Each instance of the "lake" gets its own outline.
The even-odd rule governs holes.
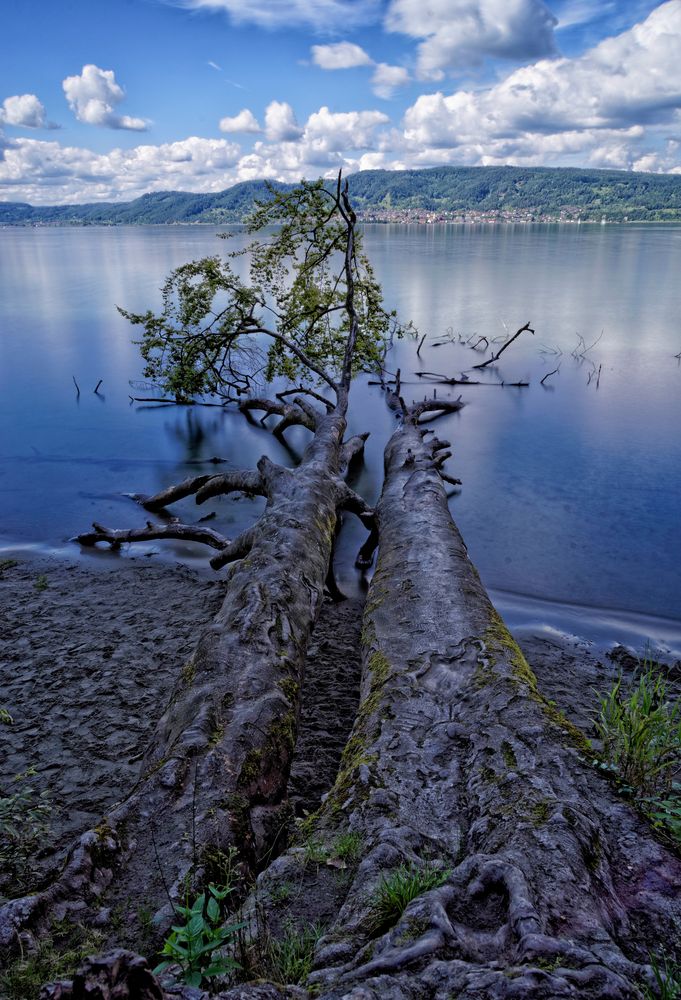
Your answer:
[[[505,353],[497,369],[479,375],[488,385],[438,389],[439,395],[462,394],[467,406],[437,425],[438,436],[450,439],[455,452],[446,469],[464,482],[450,506],[484,581],[512,626],[541,625],[596,639],[616,636],[639,646],[648,638],[681,656],[681,362],[673,356],[681,352],[681,226],[387,226],[366,226],[366,248],[384,288],[386,303],[414,322],[426,340],[418,357],[416,341],[400,341],[388,362],[402,371],[405,398],[420,398],[425,391],[414,372],[429,371],[458,376],[479,359],[464,341],[475,334],[498,339],[530,320],[536,334],[524,333]],[[130,382],[140,378],[142,367],[130,325],[115,311],[115,303],[136,311],[160,305],[159,289],[169,269],[187,260],[225,250],[212,226],[0,229],[0,546],[7,551],[23,547],[73,554],[72,536],[96,519],[112,527],[143,523],[145,514],[123,495],[127,492],[150,492],[200,470],[205,459],[219,454],[235,467],[252,466],[262,452],[286,462],[304,446],[306,431],[287,431],[289,449],[237,413],[203,408],[154,407],[130,402]],[[381,488],[381,452],[393,421],[379,392],[363,378],[352,389],[350,429],[372,431],[357,488],[371,501]],[[215,500],[216,526],[232,534],[256,515],[261,501]],[[340,580],[349,591],[359,586],[352,562],[362,529],[347,520],[337,556]],[[157,544],[154,558],[198,556],[188,546]],[[116,564],[105,552],[81,556],[104,570]],[[580,334],[592,348],[585,359],[572,357]],[[499,379],[531,382],[528,388],[501,387]],[[186,503],[177,512],[196,519],[196,508]],[[540,384],[541,378],[560,364],[560,371]],[[143,557],[138,546],[122,558]]]

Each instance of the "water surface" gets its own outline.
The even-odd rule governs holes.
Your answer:
[[[681,368],[674,355],[681,351],[681,226],[520,226],[373,226],[366,229],[366,246],[384,287],[386,301],[428,335],[419,358],[413,341],[398,343],[389,363],[401,367],[408,399],[424,394],[414,372],[429,370],[457,376],[478,359],[460,340],[474,333],[497,338],[530,320],[537,333],[523,335],[483,380],[530,380],[530,388],[472,386],[437,392],[463,394],[466,409],[438,423],[438,434],[451,440],[455,454],[447,469],[464,483],[451,508],[482,576],[511,622],[535,620],[587,634],[629,623],[639,637],[647,634],[674,649],[681,647]],[[128,382],[142,377],[132,329],[114,308],[117,303],[135,311],[159,306],[161,281],[174,265],[225,249],[211,226],[148,227],[0,230],[0,545],[67,550],[70,538],[95,518],[112,527],[144,522],[144,514],[122,495],[126,492],[148,492],[203,469],[206,458],[222,455],[235,467],[251,466],[264,451],[280,462],[292,459],[284,446],[236,413],[209,409],[159,408],[130,403]],[[356,486],[372,501],[381,487],[381,452],[393,422],[377,389],[363,381],[354,386],[350,418],[352,431],[371,430],[366,463]],[[215,500],[216,526],[232,534],[255,516],[261,501]],[[362,532],[349,522],[339,546],[339,572],[347,587],[357,585],[351,558]],[[579,332],[589,344],[603,334],[586,361],[571,357]],[[292,457],[305,445],[306,431],[287,431]],[[192,557],[190,547],[165,545],[163,552]],[[196,508],[186,503],[179,513],[196,519]],[[560,372],[540,385],[541,377],[560,363]],[[452,342],[435,348],[450,330]],[[588,375],[600,365],[600,383]],[[87,555],[95,565],[104,557]]]

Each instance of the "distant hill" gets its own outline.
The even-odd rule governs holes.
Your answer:
[[[681,175],[658,174],[566,168],[466,167],[443,167],[430,169],[399,171],[380,170],[359,172],[350,177],[352,201],[362,218],[380,221],[431,221],[438,218],[499,218],[522,221],[564,219],[591,221],[681,221]],[[0,225],[105,225],[195,223],[218,224],[240,222],[251,209],[255,200],[267,197],[268,189],[265,180],[240,183],[218,194],[194,194],[176,191],[148,194],[130,202],[38,207],[22,203],[0,202]],[[288,189],[290,185],[274,184],[279,189]]]

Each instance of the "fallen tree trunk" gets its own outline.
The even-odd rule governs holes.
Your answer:
[[[178,900],[194,885],[225,881],[231,848],[236,848],[242,871],[257,871],[282,837],[288,821],[286,789],[299,712],[299,695],[308,637],[322,601],[339,509],[346,505],[370,523],[370,511],[341,478],[342,467],[364,444],[360,437],[343,442],[348,391],[340,389],[338,406],[330,412],[301,412],[301,424],[315,419],[315,432],[298,468],[288,469],[262,458],[256,473],[201,478],[143,501],[152,509],[193,492],[207,496],[237,488],[264,494],[268,504],[258,524],[230,543],[213,533],[202,541],[220,550],[221,563],[237,559],[230,568],[223,605],[213,624],[200,636],[194,655],[184,667],[154,733],[134,790],[75,845],[59,878],[47,890],[0,907],[0,946],[11,947],[20,930],[57,915],[85,919],[102,906],[119,908],[126,916],[125,936],[134,942],[138,909],[172,913],[167,896]],[[83,544],[128,542],[136,532],[112,532],[98,525],[80,538]],[[140,529],[138,538],[171,536],[182,527],[173,522],[165,527]]]
[[[533,673],[490,602],[450,515],[434,452],[412,412],[394,434],[386,450],[386,480],[376,512],[380,537],[378,564],[368,594],[364,621],[362,701],[334,788],[302,836],[325,847],[331,866],[348,834],[362,845],[349,885],[333,884],[338,873],[322,863],[311,869],[306,847],[292,849],[259,878],[259,890],[272,908],[281,881],[301,880],[299,913],[287,913],[302,925],[320,913],[320,897],[334,900],[308,982],[316,995],[332,1000],[442,998],[635,998],[642,981],[652,982],[647,948],[670,953],[681,944],[681,861],[654,838],[649,827],[591,767],[589,743],[540,693]],[[391,904],[389,888],[400,875],[416,882],[421,892],[404,910]],[[248,986],[224,996],[249,997]]]

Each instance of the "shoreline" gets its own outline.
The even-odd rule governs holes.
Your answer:
[[[0,606],[4,627],[0,633],[0,707],[9,712],[13,723],[0,726],[0,794],[11,794],[14,777],[34,767],[33,787],[49,793],[51,835],[38,855],[43,872],[53,868],[77,834],[95,824],[135,784],[146,747],[201,630],[218,612],[226,582],[186,563],[154,560],[141,553],[125,559],[97,559],[97,569],[85,562],[16,549],[14,558],[0,552]],[[336,605],[327,600],[308,651],[309,701],[303,701],[299,747],[294,761],[291,794],[308,811],[332,783],[358,695],[358,661],[351,682],[346,670],[361,624],[363,601],[354,596]],[[605,691],[621,669],[631,670],[635,659],[623,648],[614,632],[607,646],[530,620],[520,627],[509,626],[536,674],[541,691],[583,729],[596,707],[595,691]],[[319,747],[333,743],[335,749],[319,775]],[[346,706],[338,719],[333,714],[338,703]],[[492,594],[502,616],[508,610]],[[672,673],[681,673],[681,660]]]

